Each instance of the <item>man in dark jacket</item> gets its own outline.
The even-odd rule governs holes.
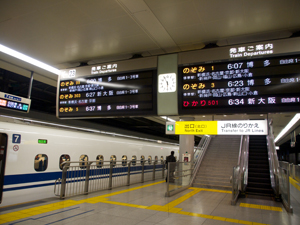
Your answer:
[[[174,162],[176,162],[176,158],[174,156],[174,151],[171,151],[171,155],[167,156],[166,163],[166,168],[167,168],[169,172],[169,176],[170,178],[169,182],[174,182],[174,176],[175,166],[176,166]],[[166,183],[168,178],[168,173],[167,172]],[[167,164],[170,162],[170,165]]]

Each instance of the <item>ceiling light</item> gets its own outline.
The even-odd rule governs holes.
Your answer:
[[[297,113],[290,121],[282,130],[275,139],[275,141],[274,139],[275,143],[281,138],[286,135],[287,132],[291,133],[288,131],[299,121],[300,117],[300,113]]]
[[[61,74],[60,73],[60,70],[35,59],[30,57],[26,55],[9,48],[5,46],[0,44],[0,52],[2,52],[11,56],[19,59],[33,65],[41,68],[57,75]]]
[[[176,122],[176,120],[170,119],[171,118],[164,116],[162,116],[160,117],[170,122]]]

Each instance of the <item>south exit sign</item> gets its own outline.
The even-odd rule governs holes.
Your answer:
[[[231,121],[225,120],[223,121],[189,121],[167,122],[166,125],[166,134],[185,135],[267,135],[268,131],[267,120],[233,120]]]

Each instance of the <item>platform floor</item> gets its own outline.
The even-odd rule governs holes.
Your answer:
[[[291,197],[294,213],[287,213],[283,206],[280,202],[250,198],[240,198],[236,206],[230,205],[231,199],[231,192],[227,191],[197,188],[190,188],[172,197],[164,197],[166,189],[166,183],[163,181],[156,181],[113,189],[82,196],[78,196],[61,200],[54,198],[13,206],[0,208],[0,224],[33,225],[57,225],[61,224],[84,225],[101,224],[118,225],[122,224],[129,225],[133,224],[142,225],[162,224],[183,225],[228,225],[239,224],[260,225],[264,224],[281,225],[295,225],[300,224],[300,199],[296,199]],[[291,189],[298,192],[300,188],[291,185]]]

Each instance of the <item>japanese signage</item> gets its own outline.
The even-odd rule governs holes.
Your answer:
[[[32,99],[29,99],[13,95],[2,92],[0,92],[0,107],[3,108],[4,108],[17,111],[24,112],[28,113],[30,108],[31,100]]]
[[[273,47],[274,49],[273,43],[268,43],[266,44],[257,44],[253,45],[253,44],[243,46],[235,47],[229,49],[229,54],[230,58],[246,57],[259,56],[264,55],[268,55],[273,54]]]
[[[268,131],[267,120],[234,120],[232,121],[181,121],[175,122],[175,131],[172,133],[168,133],[166,134],[187,135],[267,135]],[[166,125],[170,127],[170,123]]]
[[[226,63],[219,63],[198,65],[181,68],[181,80],[179,98],[179,114],[194,114],[219,113],[237,113],[283,111],[293,111],[299,109],[300,103],[300,55],[289,56],[251,60],[237,61]]]
[[[65,77],[61,77],[59,84],[59,89],[57,98],[57,114],[59,118],[75,118],[90,117],[136,115],[154,115],[156,111],[155,105],[152,101],[156,100],[156,90],[152,90],[155,83],[153,75],[155,71],[149,71],[129,73],[107,74],[107,69],[111,69],[113,70],[117,68],[116,64],[102,66],[92,67],[90,73],[93,75],[87,76],[77,76],[74,69],[72,73]]]

